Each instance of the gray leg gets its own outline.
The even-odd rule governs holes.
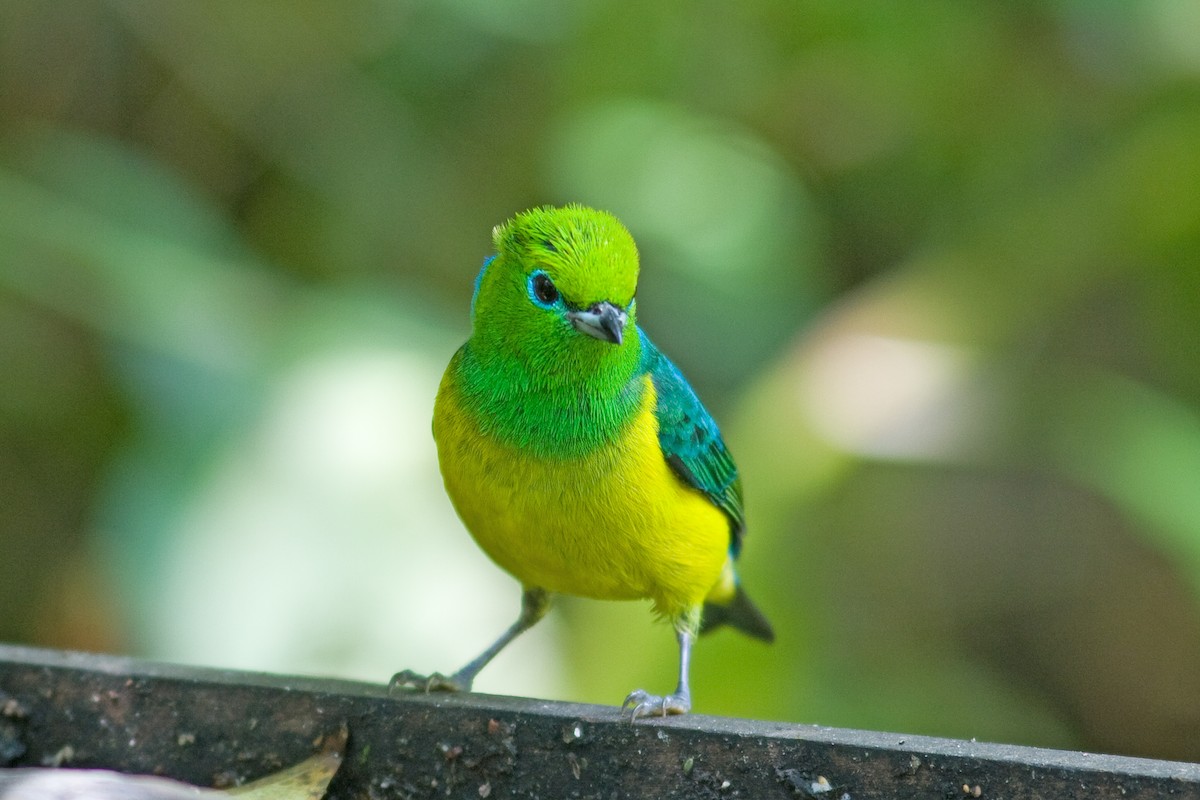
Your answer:
[[[699,614],[690,613],[676,623],[676,633],[680,651],[679,679],[676,691],[670,695],[662,696],[652,695],[641,689],[631,692],[622,704],[622,710],[632,706],[631,721],[635,720],[640,716],[654,715],[683,714],[688,713],[691,707],[689,681],[690,654],[699,623]]]
[[[420,675],[410,670],[400,671],[389,682],[389,693],[406,690],[441,691],[470,691],[476,676],[499,652],[521,634],[539,621],[546,613],[549,607],[549,594],[541,589],[526,589],[523,595],[520,616],[497,640],[477,657],[449,677],[436,672],[429,676]]]

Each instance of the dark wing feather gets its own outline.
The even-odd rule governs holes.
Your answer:
[[[703,493],[729,517],[731,530],[731,552],[736,557],[740,549],[744,531],[744,521],[740,478],[735,464],[724,443],[717,425],[680,371],[639,329],[645,370],[650,376],[657,394],[656,416],[659,428],[659,441],[665,458],[675,473],[687,483]]]

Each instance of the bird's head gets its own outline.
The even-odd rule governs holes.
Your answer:
[[[635,294],[639,265],[635,243],[626,228],[611,214],[577,205],[540,207],[522,213],[493,230],[496,254],[480,271],[473,302],[473,341],[520,362],[533,372],[586,369],[635,357],[640,346],[635,325]]]

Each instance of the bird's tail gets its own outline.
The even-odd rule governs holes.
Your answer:
[[[700,632],[703,634],[723,625],[728,625],[750,636],[769,643],[774,641],[775,636],[772,626],[761,611],[749,598],[739,583],[729,598],[718,601],[709,600],[704,603],[702,622]]]

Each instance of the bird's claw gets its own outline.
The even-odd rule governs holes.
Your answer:
[[[420,691],[425,693],[436,692],[461,692],[470,691],[470,684],[466,684],[454,675],[448,676],[436,673],[426,676],[410,670],[404,670],[393,675],[388,685],[388,692],[393,695],[404,692]]]
[[[622,712],[632,706],[630,717],[631,722],[642,716],[648,716],[657,715],[661,716],[685,714],[690,711],[690,699],[687,695],[678,693],[664,696],[653,695],[640,689],[632,692],[625,698],[621,708]]]

